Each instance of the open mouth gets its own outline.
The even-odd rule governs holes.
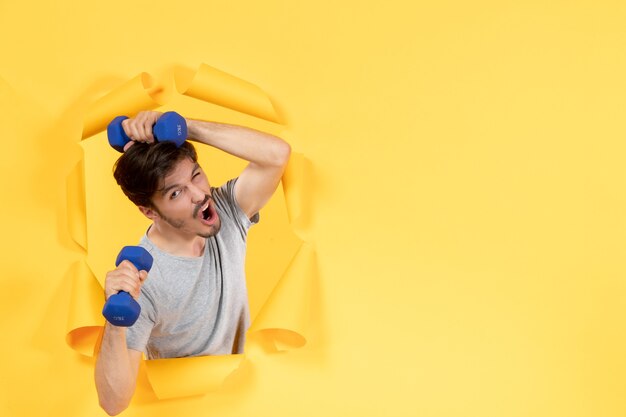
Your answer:
[[[201,221],[205,224],[209,225],[214,223],[217,218],[217,213],[210,200],[199,210],[199,217]]]

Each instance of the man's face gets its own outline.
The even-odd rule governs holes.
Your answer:
[[[194,236],[211,237],[219,231],[221,224],[211,193],[210,185],[204,172],[199,165],[188,158],[183,158],[164,180],[161,189],[156,192],[152,199],[154,210],[158,216],[155,221],[163,220],[164,228],[176,233]]]

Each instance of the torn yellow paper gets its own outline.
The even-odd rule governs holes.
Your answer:
[[[226,378],[238,369],[244,359],[244,355],[236,354],[232,355],[189,357],[184,358],[162,359],[146,361],[147,375],[156,395],[160,399],[165,399],[198,395],[202,395],[220,388]]]
[[[290,161],[284,174],[282,180],[283,187],[285,195],[290,222],[293,228],[300,229],[306,228],[310,221],[310,216],[307,208],[311,206],[309,199],[310,194],[306,191],[311,189],[312,175],[312,166],[310,161],[301,154],[292,151]]]
[[[182,94],[248,114],[273,122],[279,122],[276,112],[267,94],[257,86],[218,69],[202,64],[195,74],[188,69],[182,68],[177,69],[175,77],[178,91]]]
[[[296,255],[302,242],[294,232],[289,222],[283,189],[279,187],[272,198],[261,212],[261,221],[253,227],[248,235],[248,249],[246,257],[247,284],[250,314],[252,322],[266,303],[269,296],[285,272],[287,267]]]
[[[317,274],[314,252],[310,244],[303,243],[299,250],[249,330],[251,332],[260,332],[262,336],[271,340],[279,350],[302,347],[306,342],[307,327],[310,321],[312,285]]]
[[[84,184],[84,178],[83,161],[80,161],[68,176],[67,181],[67,217],[69,233],[73,240],[84,249],[87,249],[87,231]]]
[[[87,265],[84,261],[79,261],[71,267],[74,275],[68,320],[66,340],[69,346],[76,351],[87,356],[92,356],[94,352],[94,348],[99,336],[103,322],[101,311],[104,300],[104,296],[102,288]]]
[[[123,115],[131,116],[142,110],[154,109],[160,105],[161,95],[163,88],[154,82],[153,78],[148,73],[142,73],[109,93],[92,104],[85,117],[83,133],[83,139],[87,138],[105,129],[109,122],[117,116]]]

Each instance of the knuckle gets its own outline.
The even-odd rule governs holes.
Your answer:
[[[128,260],[125,260],[121,262],[118,268],[118,269],[134,271],[138,271],[137,270],[134,264]]]

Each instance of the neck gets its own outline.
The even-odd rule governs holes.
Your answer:
[[[147,233],[149,239],[161,250],[167,253],[175,256],[190,257],[198,257],[203,255],[206,239],[200,236],[187,234],[166,224],[155,221]]]

